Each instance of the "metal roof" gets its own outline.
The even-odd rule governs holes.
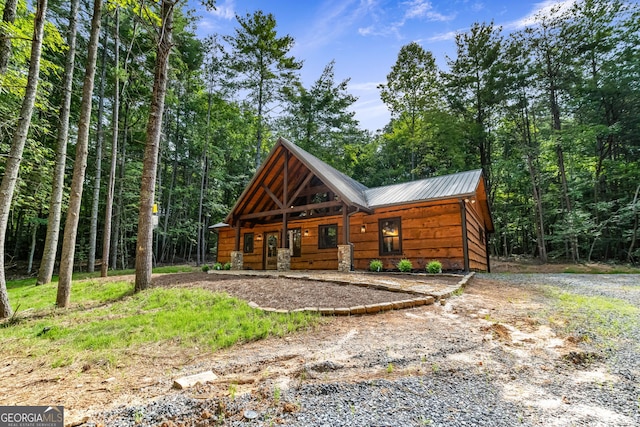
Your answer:
[[[371,208],[382,206],[429,200],[433,200],[473,195],[476,191],[482,175],[482,170],[475,170],[403,183],[368,189],[365,192],[368,205]]]
[[[359,182],[334,168],[296,145],[281,137],[279,141],[307,165],[306,166],[328,186],[334,190],[342,199],[352,204],[367,208],[365,192],[368,188]]]

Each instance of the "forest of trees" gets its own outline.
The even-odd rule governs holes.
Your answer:
[[[214,235],[207,228],[225,216],[278,136],[283,136],[366,185],[376,186],[482,167],[487,179],[496,230],[490,241],[493,256],[527,255],[549,260],[640,262],[640,9],[636,1],[580,0],[569,10],[540,15],[527,28],[508,34],[492,23],[478,23],[456,37],[457,51],[440,70],[432,53],[414,41],[402,47],[379,92],[391,112],[391,121],[375,134],[361,129],[351,108],[357,99],[349,92],[349,80],[335,81],[333,62],[328,63],[317,80],[307,87],[299,80],[303,62],[290,54],[296,40],[278,31],[275,15],[260,11],[236,18],[235,33],[196,38],[194,13],[183,2],[142,0],[46,1],[7,0],[0,7],[0,168],[3,178],[0,200],[9,200],[6,210],[0,206],[0,239],[5,272],[23,262],[40,283],[47,283],[59,262],[65,233],[74,267],[131,268],[136,259],[136,244],[139,238],[139,213],[150,193],[158,206],[158,226],[152,234],[153,262],[211,262]],[[155,103],[158,77],[163,59],[167,59],[166,97]],[[143,182],[156,182],[152,192],[140,192]],[[33,106],[29,118],[22,112],[30,101]],[[166,41],[164,22],[170,22],[170,37]],[[150,118],[161,119],[155,131]],[[57,226],[62,238],[50,235]]]

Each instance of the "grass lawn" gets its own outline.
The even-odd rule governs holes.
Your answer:
[[[38,358],[51,367],[67,366],[73,363],[96,362],[114,363],[122,358],[125,352],[153,343],[168,343],[188,347],[208,348],[212,351],[238,343],[251,341],[270,336],[280,336],[314,324],[320,317],[307,313],[290,314],[268,313],[253,309],[245,302],[229,296],[200,289],[153,288],[134,295],[132,281],[89,279],[73,281],[71,298],[72,306],[68,309],[56,309],[54,305],[57,289],[57,283],[35,287],[35,279],[8,282],[9,297],[16,314],[13,319],[0,324],[0,339],[4,353]]]

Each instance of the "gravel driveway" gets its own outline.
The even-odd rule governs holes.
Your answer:
[[[501,274],[478,274],[461,294],[441,304],[383,313],[375,316],[355,316],[332,319],[314,331],[290,337],[246,344],[195,362],[179,374],[188,374],[210,369],[219,375],[221,381],[180,392],[170,390],[170,382],[162,383],[164,395],[147,404],[126,406],[93,415],[85,425],[128,426],[284,425],[313,426],[640,426],[640,275]],[[616,334],[608,336],[599,313],[588,313],[582,321],[580,309],[570,316],[556,304],[566,296],[604,303],[605,324],[615,325]]]

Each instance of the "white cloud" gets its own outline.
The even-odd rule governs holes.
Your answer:
[[[353,0],[325,0],[323,4],[318,8],[320,12],[319,16],[309,25],[309,30],[303,37],[299,38],[296,44],[296,49],[306,50],[318,48],[327,45],[339,37],[346,32],[351,31],[357,21],[375,7],[375,0],[365,0],[361,1]],[[363,35],[367,35],[367,28],[357,30]]]
[[[449,21],[455,18],[455,15],[444,15],[433,10],[433,6],[430,1],[422,0],[412,0],[402,4],[408,6],[401,24],[402,26],[409,19],[418,19],[425,18],[430,21],[437,21],[442,22]]]
[[[503,28],[508,29],[522,29],[529,26],[536,25],[540,20],[540,16],[549,17],[555,14],[567,11],[578,1],[576,0],[545,0],[535,4],[533,9],[529,14],[522,18],[504,25]]]
[[[231,20],[235,18],[235,0],[225,0],[219,4],[216,3],[215,10],[211,10],[209,13],[214,16],[220,18],[227,20]]]
[[[434,36],[427,38],[427,41],[430,42],[451,41],[456,39],[455,38],[458,33],[458,32],[454,31],[449,31],[449,32],[438,34]]]

